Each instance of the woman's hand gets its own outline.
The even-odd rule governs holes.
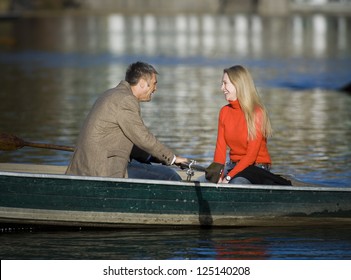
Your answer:
[[[229,182],[224,178],[220,178],[218,182],[219,183],[228,184]]]

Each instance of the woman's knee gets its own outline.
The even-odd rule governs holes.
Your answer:
[[[233,178],[230,182],[230,184],[251,184],[251,182],[247,179],[244,177],[237,177]]]

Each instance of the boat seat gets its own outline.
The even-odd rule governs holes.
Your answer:
[[[67,166],[50,165],[34,164],[30,164],[10,163],[0,163],[0,170],[2,171],[13,172],[34,173],[55,174],[65,174],[65,172],[67,168]]]

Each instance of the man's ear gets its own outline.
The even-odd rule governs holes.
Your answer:
[[[144,88],[145,87],[147,83],[145,79],[144,78],[140,78],[139,82],[139,86],[142,88]]]

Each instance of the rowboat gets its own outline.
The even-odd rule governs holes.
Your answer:
[[[110,228],[155,227],[167,226],[174,227],[196,226],[215,227],[274,226],[310,226],[351,225],[351,188],[320,186],[314,186],[293,181],[293,186],[243,185],[227,185],[199,182],[196,178],[189,181],[185,180],[178,182],[150,180],[78,176],[69,176],[64,174],[66,166],[5,163],[0,163],[0,224],[19,224],[32,225]],[[179,171],[182,177],[187,177],[184,169]]]

